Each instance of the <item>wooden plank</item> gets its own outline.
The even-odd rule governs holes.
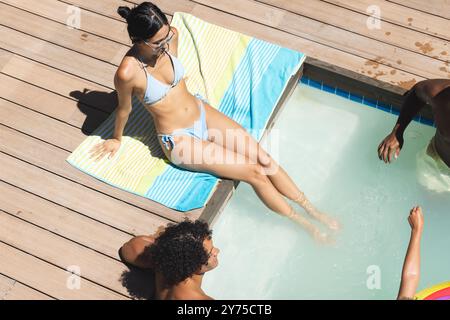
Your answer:
[[[88,56],[93,57],[99,60],[113,65],[118,66],[129,49],[129,47],[107,39],[75,29],[68,29],[66,25],[51,20],[11,6],[6,4],[0,3],[0,10],[2,13],[2,24],[21,32],[46,41]]]
[[[72,150],[66,151],[24,134],[12,129],[0,125],[0,135],[3,137],[0,141],[0,151],[8,154],[63,177],[101,193],[135,206],[173,221],[181,221],[186,218],[194,220],[198,218],[201,211],[196,211],[180,212],[166,207],[160,204],[143,197],[128,192],[112,186],[98,180],[78,170],[66,162],[66,160]],[[31,114],[28,119],[33,117]],[[29,111],[26,113],[33,113]],[[22,108],[17,106],[18,109]]]
[[[19,106],[10,102],[0,98],[0,123],[35,137],[39,139],[55,145],[68,151],[74,150],[86,137],[79,129],[58,121],[53,120],[46,116]]]
[[[127,26],[122,19],[112,19],[87,10],[80,9],[80,25],[79,30],[121,43],[127,45],[131,44],[127,30]],[[71,17],[74,13],[67,3],[53,0],[39,0],[39,5],[36,5],[36,2],[27,0],[1,0],[1,2],[8,4],[17,8],[23,9],[46,18],[66,25],[71,22]],[[67,28],[67,32],[71,32],[71,29]],[[97,1],[92,2],[97,4]]]
[[[27,35],[23,33],[4,26],[0,26],[0,47],[5,48],[9,51],[47,65],[96,83],[111,89],[113,88],[113,78],[117,67],[111,64],[103,62],[94,58],[73,51],[37,38]]]
[[[192,14],[204,20],[226,28],[247,34],[247,35],[275,43],[285,47],[300,51],[313,58],[326,62],[331,66],[335,65],[339,66],[341,70],[346,69],[361,75],[360,81],[371,84],[376,83],[386,89],[401,91],[408,89],[417,82],[423,80],[424,78],[380,64],[377,70],[383,74],[376,79],[367,76],[367,71],[371,70],[372,66],[367,65],[367,60],[339,50],[331,48],[326,46],[261,24],[257,24],[253,22],[237,16],[201,5],[196,5],[193,10]],[[395,69],[395,75],[391,74]]]
[[[0,264],[0,273],[21,282],[30,287],[36,288],[48,295],[60,299],[72,299],[77,300],[81,299],[92,300],[123,300],[127,298],[122,295],[102,287],[87,280],[81,279],[81,284],[80,288],[68,286],[71,282],[73,275],[68,272],[10,246],[4,243],[0,242],[0,260],[9,262]]]
[[[0,49],[0,72],[1,72],[4,66],[8,64],[10,60],[13,56],[13,54],[11,53]]]
[[[54,233],[81,244],[89,248],[119,260],[118,249],[133,236],[111,227],[100,222],[32,194],[13,186],[0,181],[0,191],[2,195],[2,200],[0,209],[6,212]]]
[[[0,274],[0,300],[6,300],[4,299],[8,293],[13,287],[16,281],[12,279],[6,277]]]
[[[414,9],[421,12],[424,12],[448,19],[450,19],[450,1],[446,0],[430,0],[426,1],[418,0],[387,0],[387,1],[410,8]]]
[[[12,54],[7,64],[5,64],[1,72],[6,75],[28,83],[51,92],[92,107],[105,112],[109,114],[117,107],[117,99],[115,93],[111,89],[67,73],[30,59]],[[13,96],[17,99],[25,99],[23,92],[11,86],[7,88],[0,88],[2,96],[4,95]],[[47,114],[66,122],[71,123],[70,119],[66,118],[61,118],[61,114],[56,111],[50,112],[52,106],[48,106],[43,113]],[[72,108],[73,116],[78,119],[83,112]],[[40,98],[39,102],[47,100],[45,96]],[[7,52],[0,49],[0,53]],[[82,107],[78,105],[78,110]],[[33,98],[39,99],[37,96]],[[17,100],[18,102],[25,100]]]
[[[400,48],[390,45],[378,42],[360,35],[343,30],[314,20],[281,10],[272,7],[252,0],[238,0],[224,2],[220,2],[212,0],[198,0],[199,3],[230,13],[241,16],[252,21],[268,26],[273,26],[284,31],[316,42],[335,49],[366,59],[365,64],[371,67],[373,73],[371,77],[377,78],[381,76],[385,76],[390,77],[391,75],[379,70],[379,65],[383,65],[387,66],[422,77],[433,78],[445,78],[450,75],[446,70],[440,70],[443,66],[442,62],[436,60],[423,55],[415,54]]]
[[[131,47],[131,42],[129,38],[125,21],[117,12],[118,6],[123,5],[133,7],[133,3],[117,0],[100,0],[96,1],[74,0],[65,0],[61,1],[49,0],[39,0],[39,6],[35,6],[33,2],[26,0],[0,0],[2,2],[10,5],[30,12],[65,25],[70,21],[69,17],[73,14],[75,8],[71,8],[72,6],[80,9],[80,19],[81,23],[78,29],[89,34],[96,35]],[[184,9],[189,13],[189,6],[177,4],[179,11]],[[172,14],[166,13],[169,23],[172,18]],[[190,3],[190,8],[194,5]]]
[[[79,102],[72,98],[68,98],[51,92],[7,75],[0,73],[0,95],[3,99],[11,101],[26,108],[60,121],[70,125],[79,129],[85,134],[93,132],[102,122],[108,118],[109,114]]]
[[[33,255],[33,256],[66,270],[72,266],[77,266],[80,270],[81,277],[116,292],[129,297],[128,291],[122,284],[120,280],[123,273],[129,270],[123,263],[71,241],[40,228],[8,214],[0,209],[0,242],[6,243],[18,249]]]
[[[402,6],[382,0],[324,0],[325,2],[335,4],[358,12],[366,15],[370,17],[371,13],[367,11],[370,6],[375,6],[379,8],[381,13],[380,20],[393,23],[409,29],[415,30],[430,35],[435,36],[447,41],[450,40],[450,30],[448,27],[448,20],[440,17],[435,16]]]
[[[150,1],[159,7],[166,15],[172,15],[172,17],[175,12],[182,12],[191,13],[192,9],[196,6],[195,1],[185,0],[173,0],[169,1],[163,0],[153,0],[155,1]],[[128,0],[126,1],[135,4],[139,4],[143,1],[137,0]],[[85,0],[83,1],[87,1],[89,0]]]
[[[125,1],[119,0],[98,0],[94,2],[87,0],[59,0],[65,3],[74,5],[81,8],[122,21],[124,21],[117,12],[118,6],[126,6],[131,8],[135,5],[142,3],[142,2]],[[182,11],[189,12],[194,4],[190,2],[184,3],[174,3],[174,1],[169,1],[168,3],[169,7],[172,7],[177,10],[174,10],[170,13],[166,11],[166,7],[158,6],[163,12],[167,17],[170,22],[174,11]],[[153,1],[151,2],[157,4],[157,2]]]
[[[170,221],[163,218],[103,194],[94,190],[89,189],[79,184],[66,179],[0,152],[0,160],[2,164],[0,171],[0,179],[10,184],[48,200],[84,215],[130,234],[137,235],[147,234],[150,232],[154,232],[161,226],[165,225]]]
[[[64,3],[73,5],[78,7],[84,9],[106,16],[110,17],[123,22],[123,18],[117,13],[118,6],[123,6],[134,7],[130,2],[121,0],[98,0],[94,1],[84,0],[59,0]]]
[[[385,21],[379,29],[374,28],[370,29],[367,26],[368,15],[363,14],[332,4],[317,0],[306,1],[302,3],[284,0],[260,0],[260,2],[273,6],[279,9],[283,9],[299,15],[308,17],[326,24],[341,28],[351,33],[355,33],[378,41],[421,54],[446,62],[449,58],[450,47],[449,42],[417,31],[401,27],[395,24]]]
[[[0,274],[0,300],[54,300],[53,298],[38,291],[32,288],[26,286],[10,278]]]

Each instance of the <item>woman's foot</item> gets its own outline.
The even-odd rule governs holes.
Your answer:
[[[318,231],[313,234],[314,238],[317,242],[322,244],[326,244],[330,245],[331,244],[335,244],[335,240],[328,235],[327,233],[319,231]]]
[[[300,206],[310,215],[314,218],[327,226],[330,230],[337,231],[340,229],[340,225],[338,221],[331,217],[323,213],[316,209],[303,193],[301,193],[298,198],[293,200],[295,202]]]
[[[295,211],[291,206],[290,208],[290,213],[285,217],[287,217],[304,228],[305,228],[316,241],[322,244],[330,244],[334,243],[334,240],[326,233],[321,231],[318,227],[313,224],[300,214]]]
[[[336,231],[340,230],[340,225],[338,221],[329,216],[318,211],[316,211],[314,217],[319,221],[324,224],[331,230]]]

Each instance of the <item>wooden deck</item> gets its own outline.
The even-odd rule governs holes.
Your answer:
[[[116,13],[118,5],[132,5],[131,1],[113,0],[39,0],[0,0],[0,271],[0,299],[127,299],[146,296],[133,291],[132,278],[118,256],[118,248],[133,235],[153,233],[161,225],[187,217],[195,219],[201,216],[212,222],[231,194],[234,182],[225,180],[206,207],[182,214],[145,199],[104,184],[78,171],[66,163],[65,159],[94,128],[105,119],[115,106],[113,74],[130,44],[124,23]],[[345,74],[365,83],[375,85],[395,93],[401,93],[418,81],[428,78],[449,78],[450,1],[446,0],[423,1],[415,0],[382,1],[378,0],[239,0],[231,1],[209,0],[156,0],[156,4],[170,17],[177,11],[184,11],[210,22],[303,52],[309,56],[308,64]],[[79,6],[81,13],[81,29],[69,29],[66,25],[69,5]],[[379,6],[381,15],[381,29],[369,29],[366,24],[369,14],[366,9],[371,5]],[[77,279],[65,270],[77,267],[81,275],[81,289],[69,290],[67,284],[76,286]]]

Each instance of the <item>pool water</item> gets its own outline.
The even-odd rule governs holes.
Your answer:
[[[248,184],[241,183],[214,226],[214,245],[221,249],[218,268],[205,275],[203,289],[216,299],[395,299],[398,291],[402,266],[411,230],[407,220],[410,208],[420,204],[424,211],[425,224],[422,242],[421,279],[418,290],[450,279],[450,193],[437,193],[418,183],[417,156],[422,155],[436,128],[413,122],[405,132],[405,143],[399,158],[389,166],[377,158],[377,145],[393,129],[397,116],[300,83],[287,103],[275,125],[280,140],[277,160],[318,208],[336,217],[342,225],[342,230],[335,236],[336,242],[334,246],[318,244],[299,227],[290,221],[278,216],[265,207]]]

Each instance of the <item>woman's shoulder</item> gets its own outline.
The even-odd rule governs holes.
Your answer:
[[[117,69],[116,74],[120,79],[120,80],[127,81],[131,80],[134,76],[135,75],[138,68],[138,65],[135,57],[127,53],[123,58]]]

